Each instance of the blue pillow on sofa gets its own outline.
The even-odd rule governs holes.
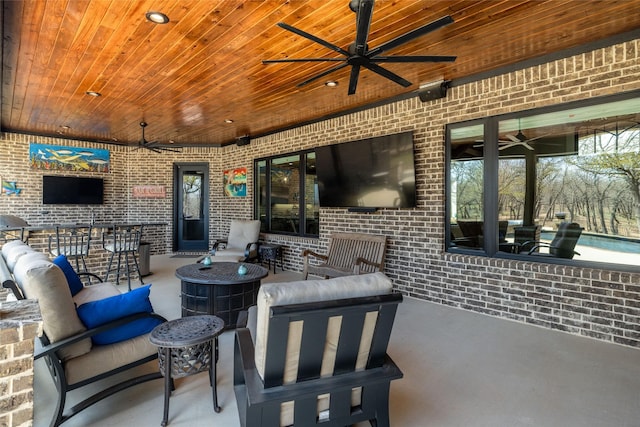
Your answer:
[[[151,313],[153,309],[149,297],[151,285],[146,285],[123,294],[85,303],[77,307],[77,313],[84,325],[90,329],[127,316],[139,313]],[[154,318],[143,318],[93,336],[92,340],[94,344],[103,345],[119,342],[148,333],[163,320]]]
[[[78,275],[75,271],[65,255],[58,255],[53,261],[63,272],[67,280],[72,296],[74,296],[83,289],[83,285]]]

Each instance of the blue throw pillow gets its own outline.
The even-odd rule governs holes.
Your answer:
[[[104,299],[83,304],[77,307],[78,316],[87,328],[94,328],[114,320],[138,313],[151,313],[153,309],[149,299],[150,285],[146,285],[135,289],[127,293],[110,297]],[[143,318],[93,336],[92,340],[94,344],[103,345],[115,343],[148,333],[163,320],[152,318]]]
[[[83,289],[83,285],[78,275],[73,268],[65,255],[58,255],[53,261],[63,272],[65,276],[69,286],[72,296],[74,296]]]

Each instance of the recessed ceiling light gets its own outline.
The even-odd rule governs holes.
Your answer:
[[[101,93],[94,91],[86,91],[85,93],[90,96],[96,97],[100,97],[101,95]]]
[[[235,122],[231,119],[225,119],[224,122],[228,124],[234,123]]]
[[[165,24],[169,22],[169,20],[168,16],[163,13],[154,11],[150,11],[145,14],[147,20],[154,23],[159,24]]]
[[[325,86],[330,87],[334,87],[338,86],[338,82],[336,81],[331,80],[326,82],[325,81]]]

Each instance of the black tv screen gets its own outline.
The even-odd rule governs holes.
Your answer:
[[[43,176],[43,204],[103,204],[104,186],[102,178],[77,177],[61,176]]]
[[[325,207],[407,208],[415,206],[415,171],[413,137],[412,132],[391,135],[321,147],[316,149],[316,168],[320,206]]]

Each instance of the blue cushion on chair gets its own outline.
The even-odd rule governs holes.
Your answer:
[[[79,277],[65,255],[58,255],[53,261],[63,272],[67,280],[72,296],[74,296],[83,289],[83,285]]]
[[[88,302],[77,307],[78,315],[87,328],[94,328],[109,322],[131,315],[144,312],[151,313],[153,309],[149,299],[150,285],[146,285],[123,294],[110,297],[101,300]],[[149,332],[163,320],[152,318],[143,318],[93,336],[92,340],[94,344],[101,345],[110,344],[126,340]]]

